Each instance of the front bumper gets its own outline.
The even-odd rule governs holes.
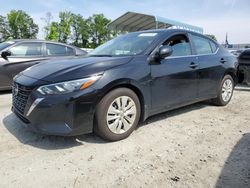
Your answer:
[[[13,101],[12,110],[17,117],[21,120],[23,125],[27,128],[35,132],[51,135],[71,136],[84,134],[89,133],[93,131],[93,124],[96,95],[95,91],[87,91],[69,94],[65,95],[61,95],[44,97],[35,107],[31,110],[32,106],[36,100],[42,97],[36,91],[32,91],[28,98],[25,108],[23,113],[18,110],[15,106]]]

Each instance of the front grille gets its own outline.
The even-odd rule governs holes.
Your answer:
[[[25,86],[19,85],[21,84],[14,83],[12,89],[13,102],[13,106],[20,114],[24,115],[25,108],[29,97],[32,90],[32,89]]]

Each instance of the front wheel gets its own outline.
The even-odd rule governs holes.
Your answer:
[[[234,82],[233,78],[229,75],[226,75],[223,79],[220,86],[217,96],[218,97],[213,100],[213,101],[215,104],[219,106],[223,106],[227,105],[230,101],[232,97],[234,88]]]
[[[136,94],[131,90],[127,88],[119,88],[112,91],[105,96],[99,103],[97,107],[95,115],[95,119],[94,132],[106,140],[113,141],[117,141],[125,138],[129,136],[133,131],[139,122],[141,109],[139,100]]]

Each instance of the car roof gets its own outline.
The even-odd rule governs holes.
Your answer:
[[[12,39],[14,40],[9,40],[9,41],[17,43],[15,42],[43,42],[57,44],[68,46],[70,46],[74,48],[79,48],[75,46],[74,46],[64,43],[53,41],[44,40],[36,39]]]

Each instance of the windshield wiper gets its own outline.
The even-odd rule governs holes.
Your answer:
[[[112,55],[104,54],[99,54],[93,55],[95,54],[91,55],[90,53],[89,57],[114,57]]]

